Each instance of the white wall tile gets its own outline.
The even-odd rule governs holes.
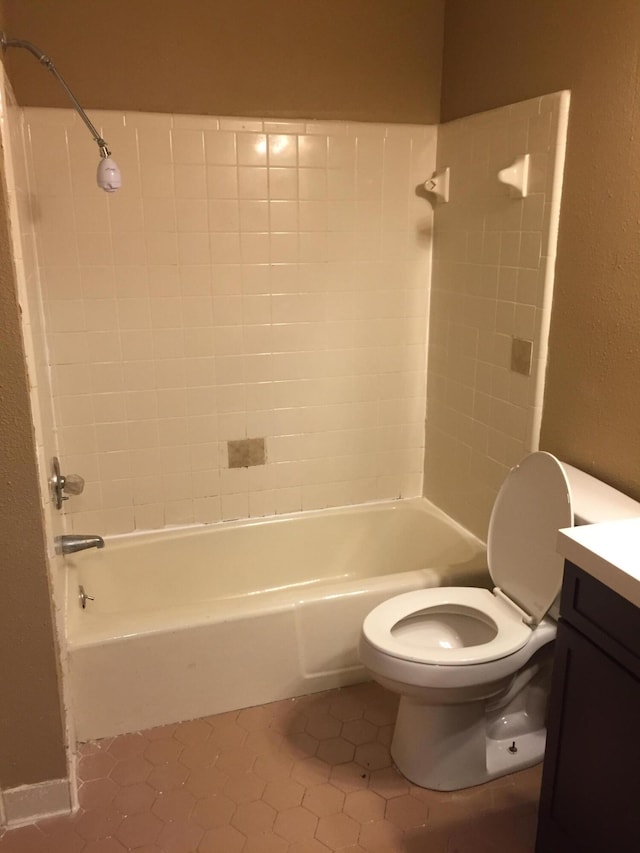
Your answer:
[[[62,454],[85,465],[92,487],[84,503],[64,507],[74,530],[87,523],[107,533],[269,514],[419,492],[423,437],[418,427],[424,416],[425,352],[429,243],[410,257],[408,235],[416,227],[409,161],[434,166],[433,129],[316,122],[309,123],[144,114],[97,114],[123,168],[124,190],[111,198],[97,195],[85,178],[86,140],[71,111],[27,110],[35,184],[43,213],[37,232]],[[225,440],[248,435],[266,435],[269,463],[263,468],[227,471]],[[47,181],[45,141],[58,147],[63,168],[53,183]],[[528,218],[533,233],[541,213],[539,205]],[[420,209],[427,229],[431,214]]]
[[[435,502],[483,538],[497,490],[508,470],[526,452],[537,448],[543,390],[545,362],[535,357],[531,378],[510,372],[510,353],[513,336],[533,341],[534,355],[547,350],[548,312],[553,284],[553,262],[562,173],[555,174],[556,161],[562,163],[566,134],[566,92],[534,100],[448,123],[439,130],[438,163],[451,168],[451,199],[448,205],[436,206],[434,230],[434,262],[429,327],[430,349],[428,372],[425,491]],[[497,171],[510,163],[511,157],[529,152],[531,156],[531,176],[528,198],[517,200],[497,180]],[[544,215],[553,208],[554,217]]]

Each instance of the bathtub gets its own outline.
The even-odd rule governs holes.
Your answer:
[[[78,741],[120,734],[358,682],[367,678],[356,654],[362,618],[382,600],[408,590],[441,585],[487,585],[485,546],[425,499],[414,499],[344,509],[302,513],[265,520],[214,524],[195,529],[138,534],[107,539],[105,549],[67,556],[67,641],[72,712]],[[78,596],[80,584],[91,598],[82,610]]]

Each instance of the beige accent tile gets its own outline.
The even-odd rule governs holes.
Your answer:
[[[264,465],[266,461],[265,440],[262,438],[237,440],[228,442],[228,460],[229,468],[245,468],[257,465]]]
[[[532,342],[529,340],[525,340],[517,338],[512,338],[511,363],[511,370],[528,377],[531,373],[532,355]]]

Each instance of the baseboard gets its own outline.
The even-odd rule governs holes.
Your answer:
[[[71,812],[72,806],[71,792],[69,779],[64,778],[0,791],[0,814],[3,818],[6,826],[13,827],[30,823],[42,818]]]

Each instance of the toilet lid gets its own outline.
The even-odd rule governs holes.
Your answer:
[[[563,558],[557,553],[556,545],[558,529],[573,526],[573,515],[569,483],[561,463],[548,452],[536,452],[529,455],[509,473],[500,490],[491,515],[487,546],[488,565],[494,583],[537,624],[549,610],[560,590],[563,571]]]

